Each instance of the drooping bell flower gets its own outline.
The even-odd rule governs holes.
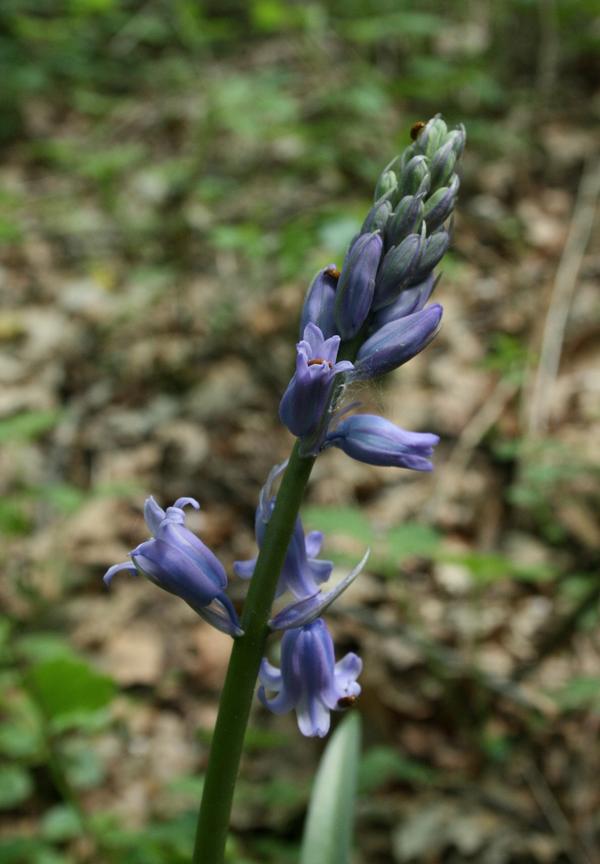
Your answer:
[[[225,590],[227,586],[227,577],[222,564],[209,548],[185,526],[184,506],[190,505],[195,509],[199,509],[199,503],[193,498],[180,498],[164,511],[153,498],[149,496],[144,505],[145,522],[153,536],[129,553],[131,561],[120,563],[109,568],[104,577],[105,584],[109,585],[115,574],[121,571],[142,575],[164,590],[180,597],[203,618],[218,629],[232,636],[242,635],[237,614]]]
[[[308,437],[317,432],[329,403],[336,375],[353,370],[353,364],[348,361],[335,362],[341,339],[338,335],[325,339],[318,325],[309,322],[304,331],[304,338],[297,345],[296,370],[282,398],[279,409],[280,419],[295,436],[302,438]]]
[[[287,630],[282,638],[280,671],[263,658],[259,673],[260,686],[258,695],[263,705],[277,715],[295,709],[299,728],[303,735],[322,737],[327,734],[330,724],[330,711],[345,709],[355,702],[362,690],[356,679],[362,670],[362,661],[355,653],[349,653],[336,664],[332,638],[323,620],[319,618],[301,628]],[[269,697],[267,691],[274,692],[275,696]]]
[[[297,516],[294,529],[286,554],[276,589],[276,598],[289,591],[299,600],[315,595],[319,591],[320,585],[329,579],[333,566],[331,561],[317,559],[323,540],[322,532],[314,531],[305,534],[301,519]],[[278,466],[271,473],[261,493],[255,517],[255,532],[257,544],[261,549],[266,532],[267,525],[275,505],[275,498],[272,494],[272,485],[284,466]],[[258,559],[254,558],[249,560],[234,562],[234,571],[240,578],[251,579]]]
[[[345,453],[358,461],[374,465],[400,467],[422,471],[431,471],[433,467],[430,458],[433,453],[433,449],[439,442],[439,436],[429,433],[410,432],[399,427],[388,420],[376,415],[360,414],[347,417],[332,431],[327,434],[324,447],[333,446],[342,449]]]

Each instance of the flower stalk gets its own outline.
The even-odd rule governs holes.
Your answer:
[[[235,640],[225,682],[221,696],[217,721],[215,726],[198,819],[193,864],[222,864],[224,857],[232,802],[254,690],[269,631],[268,623],[280,573],[306,486],[316,457],[302,457],[298,440],[294,447],[281,482],[274,509],[266,528],[265,538],[260,550],[246,600],[241,625],[245,634]]]

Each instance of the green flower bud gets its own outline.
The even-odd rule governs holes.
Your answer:
[[[426,222],[428,233],[431,233],[443,224],[452,212],[455,203],[460,182],[458,176],[454,174],[449,185],[437,189],[429,198],[426,202],[424,208],[424,217]]]
[[[375,203],[367,215],[361,229],[360,234],[370,233],[378,230],[383,231],[392,212],[392,205],[385,195],[384,197]]]
[[[388,220],[385,229],[385,236],[387,247],[397,245],[406,237],[412,233],[419,233],[425,210],[422,199],[416,196],[405,196],[401,200],[392,216]]]
[[[375,190],[374,201],[376,202],[385,195],[392,193],[396,190],[398,183],[395,171],[385,170],[380,177],[376,185]]]
[[[423,195],[427,193],[430,185],[430,174],[428,165],[428,161],[423,155],[419,155],[412,158],[406,165],[400,178],[399,187],[399,198],[409,195]]]
[[[448,130],[445,122],[441,119],[440,115],[436,115],[435,117],[428,121],[416,140],[414,146],[417,151],[432,159],[436,152],[444,142],[446,138]]]
[[[437,151],[431,162],[430,179],[431,177],[431,188],[436,189],[447,184],[451,177],[457,160],[455,149],[457,145],[456,141],[453,137],[448,137],[444,144]]]

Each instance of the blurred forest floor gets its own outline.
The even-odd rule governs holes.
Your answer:
[[[253,554],[253,515],[259,489],[273,463],[286,457],[291,439],[277,421],[278,402],[291,373],[300,304],[313,273],[342,254],[364,215],[379,170],[407,144],[410,125],[441,110],[450,125],[463,121],[469,132],[452,245],[436,296],[446,309],[441,333],[425,353],[384,381],[355,395],[401,425],[442,435],[432,476],[376,469],[327,452],[317,464],[304,513],[305,527],[326,532],[324,551],[344,573],[371,546],[370,566],[336,608],[333,624],[339,651],[358,649],[365,661],[361,702],[365,733],[357,832],[357,862],[591,863],[600,861],[600,652],[599,615],[600,323],[598,218],[598,21],[592,2],[354,2],[146,3],[93,0],[37,4],[13,0],[0,7],[0,263],[0,486],[1,490],[0,861],[4,864],[187,862],[207,748],[231,644],[179,601],[138,580],[118,579],[109,595],[100,576],[146,536],[141,504],[148,493],[164,504],[189,494],[203,505],[190,524],[227,564]],[[236,803],[231,862],[294,862],[311,779],[323,744],[301,738],[292,717],[275,718],[256,705]],[[232,579],[233,596],[241,602],[245,586]],[[542,352],[547,317],[554,326]]]

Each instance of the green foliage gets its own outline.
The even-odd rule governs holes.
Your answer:
[[[79,815],[73,807],[65,804],[61,804],[50,808],[44,815],[41,826],[41,836],[46,840],[53,843],[61,843],[72,839],[80,835],[83,829]]]
[[[14,441],[22,442],[36,439],[55,427],[61,419],[62,413],[56,410],[41,410],[39,411],[29,411],[14,415],[0,420],[0,444],[5,444]]]
[[[26,800],[31,794],[33,790],[33,783],[29,772],[25,769],[16,765],[8,765],[4,767],[0,767],[0,809],[11,809]]]
[[[98,711],[109,704],[115,692],[115,686],[111,679],[97,672],[83,661],[66,657],[59,657],[38,662],[31,667],[28,674],[28,682],[37,703],[45,716],[51,721],[56,721],[62,725],[78,721],[82,714]]]
[[[349,864],[350,860],[361,734],[360,715],[354,711],[344,719],[329,740],[321,761],[314,783],[303,837],[300,864]]]
[[[422,763],[404,756],[391,747],[372,747],[362,758],[359,770],[359,789],[361,793],[369,793],[377,790],[392,782],[406,783],[415,786],[424,786],[431,785],[436,780],[436,772]]]
[[[573,678],[551,694],[560,708],[566,711],[593,709],[597,711],[600,710],[600,676],[578,676]]]

